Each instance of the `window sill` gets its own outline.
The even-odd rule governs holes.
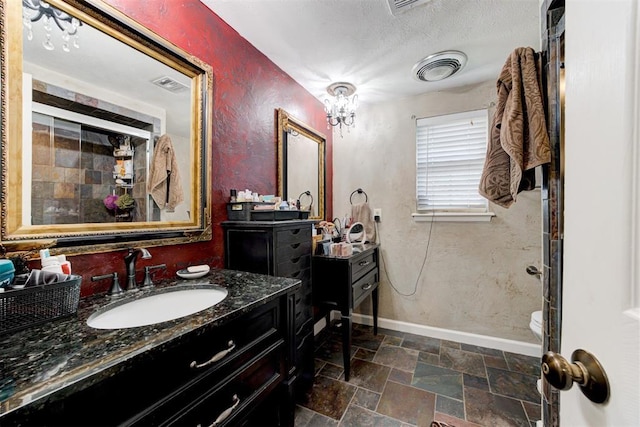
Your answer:
[[[491,218],[495,216],[495,213],[491,212],[480,213],[474,212],[431,212],[429,213],[412,213],[412,217],[415,222],[490,222]]]

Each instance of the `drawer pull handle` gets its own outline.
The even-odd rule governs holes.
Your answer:
[[[359,262],[358,266],[359,265],[360,266],[365,266],[369,264],[370,264],[370,262],[372,261],[367,260]]]
[[[362,286],[362,290],[368,290],[372,288],[373,284],[369,283]]]
[[[291,263],[293,264],[297,264],[300,261],[301,257],[299,257],[291,259]]]
[[[297,243],[289,245],[294,249],[297,249],[300,245],[300,243]]]
[[[237,395],[234,394],[233,397],[234,402],[232,406],[223,411],[209,427],[213,427],[217,426],[225,420],[225,419],[229,417],[229,416],[238,405],[240,402],[240,400]]]
[[[230,353],[236,346],[232,339],[228,343],[228,348],[215,354],[211,359],[203,363],[199,364],[195,361],[192,361],[190,365],[191,368],[200,368],[205,367],[222,359]]]

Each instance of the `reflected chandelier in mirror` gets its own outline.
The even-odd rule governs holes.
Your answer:
[[[284,109],[278,109],[278,187],[279,195],[285,200],[298,199],[302,209],[310,211],[309,218],[316,219],[324,219],[325,215],[325,153],[326,137],[322,134],[288,114]]]
[[[210,143],[212,76],[211,67],[169,43],[112,7],[98,0],[0,0],[2,81],[1,101],[2,113],[2,245],[5,252],[31,251],[43,247],[65,247],[65,253],[87,253],[120,248],[142,240],[146,246],[183,243],[211,239],[208,184],[211,166],[205,149]]]

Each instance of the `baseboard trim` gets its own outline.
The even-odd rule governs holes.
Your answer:
[[[480,346],[535,357],[540,357],[542,352],[541,345],[512,340],[464,332],[422,325],[378,317],[378,327],[391,330],[453,341],[467,344]],[[355,313],[351,317],[354,323],[362,324],[372,326],[373,322],[372,316]],[[323,324],[320,329],[324,328]]]

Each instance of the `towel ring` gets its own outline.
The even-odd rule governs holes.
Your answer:
[[[310,191],[308,190],[303,192],[298,196],[298,200],[301,201],[302,197],[302,196],[306,195],[307,196],[311,199],[311,201],[308,206],[311,207],[313,204],[314,199]],[[302,206],[302,203],[301,204]]]
[[[357,189],[351,193],[350,200],[350,202],[353,206],[353,197],[356,193],[359,194],[364,194],[365,198],[365,203],[368,202],[368,197],[365,191],[360,188],[359,188]]]

